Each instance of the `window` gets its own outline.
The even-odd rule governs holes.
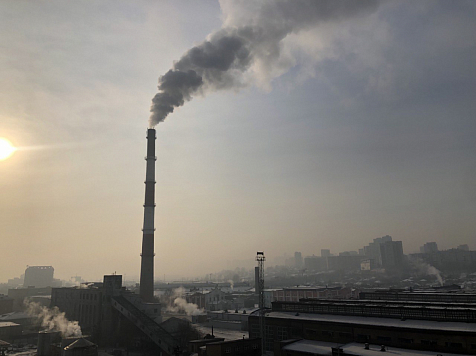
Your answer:
[[[398,338],[398,342],[401,343],[407,344],[411,344],[413,343],[413,339],[403,338]]]
[[[377,336],[377,340],[383,342],[391,342],[391,337],[383,336]]]
[[[225,353],[229,354],[230,352],[231,354],[231,347],[227,347],[225,350]]]
[[[360,334],[357,335],[357,340],[360,341],[369,341],[370,339],[370,335]]]
[[[446,347],[455,348],[461,348],[463,347],[462,343],[446,342],[445,341],[445,345]]]

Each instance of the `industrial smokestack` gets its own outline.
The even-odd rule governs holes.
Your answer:
[[[154,224],[155,198],[155,160],[156,162],[155,150],[156,130],[151,128],[147,132],[147,143],[146,170],[145,193],[143,235],[141,261],[140,292],[141,299],[145,302],[151,302],[155,299],[153,295],[154,289],[154,233],[155,229]]]

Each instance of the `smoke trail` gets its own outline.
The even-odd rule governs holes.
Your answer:
[[[198,315],[204,313],[204,310],[198,308],[197,304],[187,302],[184,297],[185,293],[185,289],[182,287],[173,290],[173,296],[174,300],[172,304],[167,306],[167,311],[172,312],[184,312],[188,315]]]
[[[67,337],[71,336],[78,337],[82,336],[81,328],[78,323],[78,321],[69,321],[65,316],[65,312],[60,312],[57,307],[50,309],[37,303],[33,302],[25,301],[26,309],[26,313],[31,316],[35,317],[41,324],[41,326],[49,331],[59,331],[63,337]]]
[[[251,2],[247,0],[222,0],[220,3],[225,19],[221,29],[209,35],[205,41],[187,51],[173,66],[169,71],[159,78],[158,92],[152,100],[151,113],[149,125],[153,127],[166,118],[175,108],[183,105],[196,94],[205,94],[210,91],[243,87],[253,81],[249,78],[260,77],[269,80],[282,73],[281,52],[282,42],[287,36],[329,21],[338,21],[372,12],[379,6],[377,0],[264,0]]]

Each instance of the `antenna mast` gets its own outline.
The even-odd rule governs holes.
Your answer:
[[[259,310],[259,321],[261,344],[261,350],[262,356],[266,354],[265,326],[265,312],[264,289],[264,263],[265,259],[264,252],[258,250],[256,260],[258,262],[259,276],[258,282]]]

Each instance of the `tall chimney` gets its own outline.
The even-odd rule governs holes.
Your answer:
[[[146,170],[145,193],[144,214],[142,247],[141,260],[140,293],[141,299],[146,302],[152,302],[154,298],[154,232],[155,188],[155,163],[156,159],[155,152],[155,147],[156,133],[155,129],[148,129],[147,134],[147,155],[145,159],[147,163]]]

